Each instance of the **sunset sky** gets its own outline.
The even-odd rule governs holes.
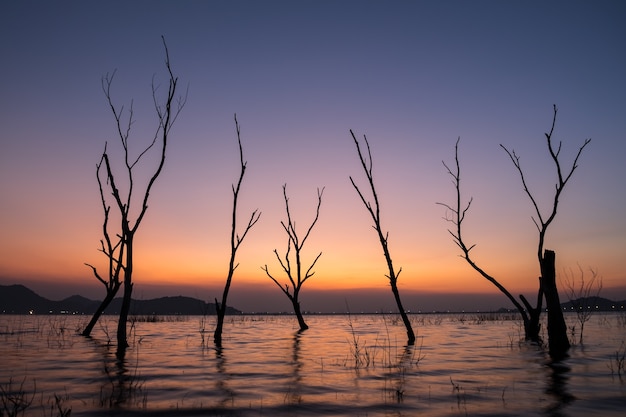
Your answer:
[[[285,218],[282,184],[286,184],[293,216],[302,234],[314,216],[318,188],[325,187],[319,221],[304,249],[305,263],[323,253],[301,295],[303,310],[322,311],[393,308],[382,252],[369,216],[348,179],[367,185],[349,130],[370,141],[383,222],[396,268],[402,267],[399,283],[408,310],[479,309],[511,305],[498,291],[463,262],[449,232],[445,209],[436,202],[454,203],[455,190],[441,160],[453,164],[455,143],[459,136],[464,198],[474,197],[464,233],[476,261],[514,293],[524,292],[534,301],[539,269],[536,257],[538,234],[531,217],[534,213],[516,171],[500,144],[516,151],[542,209],[550,210],[556,178],[543,133],[549,131],[554,103],[559,109],[554,139],[562,142],[563,167],[568,170],[577,151],[587,137],[592,139],[563,195],[557,218],[547,234],[546,248],[557,251],[557,272],[594,268],[603,279],[603,297],[626,299],[626,162],[626,3],[619,1],[504,2],[500,1],[153,1],[61,2],[3,1],[0,6],[0,284],[24,283],[48,298],[59,299],[77,293],[96,299],[105,293],[84,262],[105,266],[99,248],[102,218],[95,168],[107,140],[112,158],[122,157],[113,119],[100,86],[102,76],[116,70],[112,93],[117,106],[133,104],[136,118],[130,138],[137,148],[145,147],[156,124],[151,94],[152,77],[165,89],[167,84],[161,35],[165,37],[182,93],[188,88],[188,101],[171,133],[165,168],[152,191],[148,213],[136,236],[135,298],[182,294],[210,301],[220,296],[228,266],[232,185],[238,177],[238,153],[233,116],[237,113],[247,168],[238,209],[241,228],[254,208],[263,214],[241,247],[229,304],[246,311],[289,310],[289,302],[260,268],[265,264],[280,277],[273,249],[284,252],[287,238],[279,222]]]

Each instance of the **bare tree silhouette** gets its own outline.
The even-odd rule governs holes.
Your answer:
[[[285,203],[287,218],[287,223],[281,220],[281,224],[288,236],[288,242],[286,251],[283,260],[276,248],[274,250],[275,256],[289,279],[291,286],[290,291],[290,284],[281,285],[279,281],[269,272],[267,264],[260,268],[265,271],[268,276],[281,290],[289,299],[293,306],[301,331],[308,329],[308,326],[305,321],[302,314],[299,299],[300,291],[304,282],[314,275],[313,268],[322,253],[320,252],[305,272],[302,266],[301,253],[303,247],[313,228],[318,221],[324,188],[317,190],[318,196],[318,201],[315,218],[307,230],[306,234],[301,240],[296,232],[295,221],[292,220],[285,184],[283,187],[283,194]],[[295,272],[292,268],[291,255],[291,249],[293,245],[295,260]]]
[[[131,156],[129,143],[131,128],[134,122],[132,102],[128,111],[128,117],[123,117],[124,107],[117,109],[113,102],[111,89],[115,72],[105,75],[102,80],[102,88],[115,120],[118,135],[123,149],[125,178],[122,182],[128,184],[125,192],[118,185],[110,159],[106,144],[100,161],[97,166],[97,174],[104,213],[103,234],[100,251],[104,253],[108,260],[108,279],[102,278],[95,267],[90,265],[97,279],[105,284],[107,295],[100,310],[104,310],[120,287],[120,275],[123,271],[123,286],[124,290],[117,331],[117,356],[123,357],[128,346],[127,337],[127,322],[132,296],[133,283],[134,237],[147,211],[150,192],[164,166],[169,135],[171,129],[186,102],[186,95],[175,100],[178,82],[178,78],[174,75],[170,63],[168,48],[164,38],[162,37],[165,53],[165,63],[169,80],[169,86],[163,105],[157,97],[158,87],[152,81],[152,96],[158,121],[156,130],[149,144],[135,157]],[[158,163],[143,191],[142,197],[134,198],[136,183],[135,170],[142,159],[152,148],[159,149]],[[112,241],[108,230],[110,207],[103,190],[103,182],[107,185],[113,199],[113,203],[118,209],[120,229],[115,232],[116,240]],[[134,219],[131,209],[136,202],[142,203]]]
[[[445,218],[455,225],[455,230],[448,230],[457,245],[461,249],[463,258],[482,276],[493,284],[510,299],[522,316],[524,322],[525,336],[528,340],[541,342],[540,334],[540,317],[542,309],[542,302],[545,297],[548,314],[548,327],[549,351],[552,358],[558,360],[564,357],[570,346],[561,308],[556,284],[555,261],[555,252],[544,248],[546,232],[556,216],[561,193],[577,167],[578,160],[585,147],[590,143],[590,139],[586,139],[579,149],[568,173],[563,172],[559,158],[561,147],[561,141],[556,147],[552,141],[556,121],[557,109],[556,104],[553,108],[553,115],[552,124],[549,132],[545,133],[549,153],[556,169],[557,181],[553,198],[551,211],[546,215],[540,210],[535,196],[529,189],[517,154],[500,145],[506,152],[520,175],[523,187],[534,208],[536,216],[531,217],[539,232],[537,254],[541,275],[539,279],[539,284],[536,307],[532,306],[523,295],[519,295],[524,307],[492,276],[479,266],[470,255],[470,251],[474,248],[474,244],[467,246],[462,235],[462,226],[463,222],[472,202],[472,198],[464,205],[461,200],[460,167],[458,155],[458,139],[455,146],[455,158],[456,166],[454,171],[443,161],[444,166],[452,177],[456,190],[456,204],[452,206],[440,202],[452,215]]]
[[[579,344],[583,345],[584,327],[586,322],[590,319],[594,312],[594,305],[602,289],[602,277],[598,275],[597,271],[592,268],[588,269],[591,275],[590,279],[585,279],[585,273],[580,265],[578,267],[580,278],[577,280],[573,271],[571,270],[564,272],[564,277],[561,281],[565,286],[567,296],[577,316],[580,327]]]
[[[384,254],[388,269],[388,275],[385,276],[389,279],[392,292],[401,317],[407,331],[408,345],[413,345],[415,341],[415,334],[413,330],[407,314],[402,304],[397,284],[397,280],[402,268],[395,272],[388,246],[388,232],[383,233],[381,224],[380,213],[380,206],[374,183],[372,170],[373,164],[370,147],[365,135],[363,136],[367,151],[366,156],[362,151],[360,144],[352,130],[350,130],[351,135],[355,144],[361,164],[368,180],[374,204],[367,200],[350,175],[350,180],[371,217],[374,223],[373,227],[377,234]]]
[[[232,222],[230,241],[231,253],[229,263],[229,269],[223,292],[221,303],[215,299],[217,319],[216,328],[214,332],[214,342],[219,348],[221,345],[224,320],[227,308],[227,300],[233,276],[238,264],[235,264],[237,251],[247,234],[260,218],[261,214],[257,209],[253,211],[241,236],[237,232],[237,207],[239,194],[246,169],[247,163],[243,158],[243,150],[240,135],[240,127],[235,113],[234,117],[239,150],[240,164],[240,175],[236,186],[232,185],[233,197]]]

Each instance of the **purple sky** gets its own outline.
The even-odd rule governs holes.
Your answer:
[[[139,149],[156,126],[150,91],[152,78],[166,88],[161,35],[167,40],[173,67],[189,99],[172,133],[165,169],[152,193],[149,211],[137,237],[136,292],[147,297],[179,293],[209,300],[217,297],[227,269],[231,185],[239,174],[233,117],[237,112],[248,167],[240,203],[242,221],[257,207],[263,216],[242,247],[231,300],[252,305],[246,287],[260,285],[257,310],[288,302],[259,267],[279,271],[272,250],[284,250],[282,184],[286,184],[296,221],[304,227],[314,215],[316,188],[326,186],[320,220],[304,251],[311,260],[322,250],[315,275],[303,289],[303,309],[325,309],[324,290],[337,289],[338,294],[377,291],[391,304],[382,255],[368,216],[347,178],[366,185],[348,130],[369,137],[374,159],[374,173],[395,264],[404,267],[399,286],[414,295],[407,307],[415,311],[434,300],[422,294],[439,294],[442,310],[462,305],[448,294],[483,293],[499,307],[509,302],[459,258],[438,202],[453,203],[454,189],[440,161],[452,162],[455,142],[459,136],[465,198],[473,197],[466,238],[477,245],[473,256],[510,289],[534,297],[538,267],[536,259],[537,232],[531,219],[532,207],[522,190],[518,175],[499,143],[517,151],[542,208],[549,208],[556,176],[546,150],[544,134],[550,127],[553,103],[559,108],[555,139],[563,141],[562,157],[567,167],[584,139],[593,138],[562,198],[558,217],[548,233],[546,247],[557,251],[558,272],[594,268],[604,280],[603,296],[626,299],[626,223],[624,219],[626,155],[626,5],[620,1],[503,2],[499,1],[214,1],[206,2],[138,1],[77,2],[9,1],[0,3],[0,54],[3,64],[0,83],[0,283],[33,283],[56,298],[88,285],[94,297],[103,291],[83,262],[98,263],[101,220],[95,168],[105,142],[118,147],[113,120],[100,87],[101,76],[116,69],[112,96],[119,106],[133,102],[136,120],[132,133]],[[355,295],[355,306],[366,298]]]

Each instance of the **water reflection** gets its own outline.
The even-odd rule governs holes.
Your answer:
[[[389,371],[385,380],[385,385],[384,389],[388,398],[398,403],[403,403],[406,384],[406,376],[412,365],[415,349],[415,345],[406,345],[400,354],[397,355],[395,363],[389,364]],[[391,383],[387,386],[388,381]]]
[[[129,359],[125,356],[121,357],[112,353],[110,349],[110,345],[99,345],[103,356],[103,370],[107,380],[100,388],[100,406],[112,408],[135,407],[145,409],[147,404],[147,394],[144,390],[144,380],[139,373],[139,349],[137,345],[135,348],[136,354],[134,359],[134,363],[129,363]]]
[[[225,349],[221,346],[216,346],[215,350],[216,358],[216,369],[215,386],[218,393],[220,393],[222,398],[219,402],[220,405],[225,406],[229,405],[233,406],[236,393],[229,385],[230,376],[226,369],[227,361],[225,353]]]
[[[565,408],[576,399],[569,391],[569,373],[571,372],[571,368],[562,361],[548,363],[546,367],[547,371],[547,384],[545,392],[548,394],[552,401],[545,409],[547,416],[554,417],[563,417],[567,415],[564,412]]]
[[[294,334],[293,338],[291,362],[291,373],[290,384],[287,389],[287,402],[290,404],[299,404],[303,402],[302,393],[302,376],[301,372],[303,365],[300,357],[301,353],[301,345],[302,332],[300,330]]]
[[[406,374],[409,370],[413,363],[412,359],[414,356],[416,346],[414,342],[413,344],[406,346],[400,359],[398,367],[398,377],[396,383],[396,389],[395,394],[397,402],[402,402],[404,398],[405,387],[406,383]]]
[[[607,364],[623,341],[623,324],[617,330],[599,322],[590,326],[587,350],[573,349],[569,358],[559,363],[551,363],[545,351],[535,345],[507,343],[507,331],[515,334],[516,324],[509,321],[469,323],[454,316],[441,319],[434,316],[422,324],[420,329],[423,346],[407,347],[402,326],[386,326],[379,316],[356,316],[353,329],[346,325],[346,316],[313,317],[311,329],[299,335],[287,317],[245,318],[232,327],[232,342],[217,350],[202,344],[197,332],[197,318],[182,322],[141,323],[136,342],[128,349],[124,361],[115,358],[115,346],[108,345],[106,332],[96,329],[93,340],[55,333],[47,339],[49,318],[13,323],[22,319],[0,315],[0,329],[8,329],[0,337],[0,387],[6,390],[12,376],[14,382],[26,379],[25,391],[30,390],[30,381],[37,380],[35,403],[22,416],[38,417],[55,402],[55,394],[65,393],[63,406],[75,415],[179,416],[220,415],[256,416],[329,415],[345,417],[357,415],[393,415],[435,417],[463,415],[570,417],[597,414],[622,417],[624,407],[624,384],[611,374]],[[56,338],[68,341],[60,349]],[[354,362],[355,354],[362,360]]]

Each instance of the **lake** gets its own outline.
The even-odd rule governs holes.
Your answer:
[[[217,350],[211,341],[215,318],[198,316],[139,317],[130,327],[129,348],[123,363],[115,358],[116,318],[104,316],[90,339],[77,335],[90,317],[69,315],[39,316],[0,315],[0,415],[57,416],[169,415],[178,416],[491,416],[623,416],[626,409],[626,376],[624,369],[626,313],[595,313],[585,325],[583,345],[573,345],[569,358],[558,364],[551,364],[546,352],[538,346],[521,341],[524,327],[514,314],[482,314],[410,315],[418,339],[414,347],[405,347],[406,332],[397,315],[336,315],[304,316],[311,329],[299,334],[295,316],[226,316],[222,350]],[[578,327],[575,315],[566,314],[568,325]]]

